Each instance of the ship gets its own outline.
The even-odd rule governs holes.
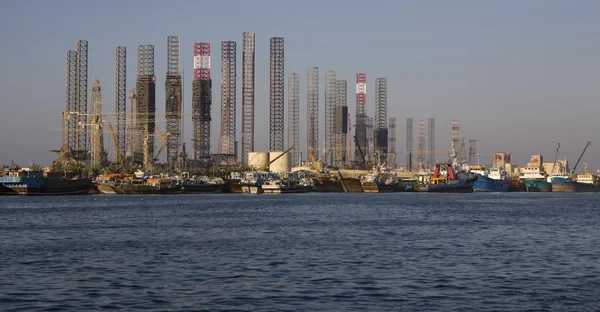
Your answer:
[[[25,195],[32,196],[55,195],[87,195],[92,187],[91,179],[86,178],[78,178],[70,179],[59,177],[44,177],[43,171],[10,171],[7,176],[0,177],[0,195]]]
[[[477,175],[463,172],[455,174],[452,164],[446,164],[443,169],[440,164],[436,164],[433,175],[424,183],[420,182],[416,185],[415,190],[419,192],[457,193],[469,193],[473,191],[473,184],[477,179]],[[441,173],[445,170],[445,174]]]
[[[591,183],[576,180],[570,177],[568,178],[560,177],[556,177],[552,179],[552,192],[600,192],[600,184],[595,180]]]
[[[279,194],[286,193],[307,193],[313,191],[313,187],[310,181],[306,179],[299,179],[295,177],[284,177],[282,178],[278,178],[270,179],[264,182],[262,186],[263,193]]]
[[[519,179],[523,181],[525,188],[527,192],[551,192],[552,190],[551,184],[548,181],[548,176],[545,170],[544,171],[543,156],[541,155],[532,155],[528,164],[524,167],[520,169],[519,175]]]
[[[491,168],[481,173],[477,173],[477,180],[474,181],[473,186],[473,192],[507,192],[509,187],[510,179],[507,173],[504,169],[498,168]]]
[[[388,193],[400,191],[401,187],[398,183],[397,176],[394,172],[388,171],[385,165],[378,165],[374,167],[372,172],[362,177],[361,181],[361,185],[364,192],[369,193]]]
[[[207,177],[194,177],[185,179],[182,183],[183,192],[186,193],[214,193],[212,194],[222,193],[225,187],[225,182],[220,178],[216,178],[212,179]]]
[[[225,193],[243,193],[242,186],[241,188],[240,182],[243,176],[240,172],[232,172],[229,177],[224,179],[225,183],[225,187],[222,192]]]
[[[264,193],[262,186],[265,182],[269,180],[280,179],[279,175],[272,172],[266,171],[248,171],[243,173],[243,177],[240,181],[240,185],[242,189],[243,193],[260,194]]]
[[[183,192],[181,185],[175,180],[169,177],[155,178],[140,178],[130,175],[114,175],[108,179],[102,178],[97,182],[97,186],[100,193],[105,194],[178,194]]]

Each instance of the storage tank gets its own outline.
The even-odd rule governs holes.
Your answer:
[[[269,162],[269,153],[267,152],[250,152],[248,156],[248,165],[255,168],[255,169],[266,168]]]
[[[275,159],[279,157],[279,158],[270,165],[269,168],[271,172],[289,172],[291,171],[291,167],[290,154],[286,153],[282,155],[285,152],[279,151],[277,152],[270,152],[270,156],[269,154],[271,160]],[[278,157],[281,155],[283,156]]]

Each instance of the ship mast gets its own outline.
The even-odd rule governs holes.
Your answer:
[[[551,175],[555,174],[554,173],[554,169],[557,161],[557,159],[559,153],[560,143],[558,143],[555,156],[553,166],[552,164],[552,168],[550,174]]]

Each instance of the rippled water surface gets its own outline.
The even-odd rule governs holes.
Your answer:
[[[544,311],[594,311],[600,309],[600,196],[579,194],[460,194],[456,195],[399,193],[392,194],[202,195],[146,196],[0,197],[0,310],[62,310],[79,311],[92,309],[155,310],[336,311],[461,310]]]

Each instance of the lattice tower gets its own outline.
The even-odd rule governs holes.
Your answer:
[[[425,121],[423,120],[419,120],[419,128],[417,144],[417,161],[418,169],[421,170],[425,168],[425,135]]]
[[[334,111],[334,130],[335,134],[334,147],[334,159],[333,166],[341,168],[345,166],[347,159],[346,155],[348,150],[346,149],[347,143],[348,121],[347,92],[347,80],[337,80],[336,93],[336,101]]]
[[[235,154],[236,132],[236,41],[222,41],[221,44],[221,128],[219,146],[219,153],[232,155]]]
[[[242,87],[242,145],[241,158],[243,164],[248,164],[248,154],[254,151],[254,113],[255,91],[255,32],[243,32],[242,37],[243,41],[242,72],[243,70]]]
[[[477,154],[476,149],[476,140],[474,139],[470,139],[469,142],[469,160],[468,158],[469,165],[475,165],[477,160],[476,157]]]
[[[356,140],[358,144],[355,148],[355,160],[362,162],[362,157],[359,148],[360,147],[365,155],[365,159],[367,156],[367,152],[368,146],[366,131],[366,107],[367,103],[366,99],[367,85],[366,86],[367,80],[366,73],[356,73],[356,114],[355,121],[356,119],[355,134]]]
[[[376,78],[375,83],[375,101],[374,105],[375,109],[374,118],[374,148],[373,153],[378,157],[378,161],[383,163],[387,162],[388,144],[388,132],[387,125],[388,121],[387,116],[387,78]]]
[[[193,110],[192,117],[194,125],[194,159],[198,161],[200,166],[205,167],[210,166],[210,129],[211,115],[212,93],[212,83],[210,73],[210,43],[194,43],[194,79],[192,89],[192,108]]]
[[[115,90],[115,111],[117,115],[116,118],[116,134],[117,146],[120,153],[126,153],[126,114],[127,110],[126,107],[127,103],[126,84],[126,47],[122,46],[117,46],[115,52],[115,79],[116,83]]]
[[[325,75],[325,144],[324,148],[325,152],[325,163],[333,166],[335,150],[335,108],[337,100],[337,86],[336,71],[328,71]]]
[[[366,157],[368,161],[373,161],[374,159],[374,128],[374,121],[373,117],[366,116],[366,128],[367,148]]]
[[[103,134],[103,124],[102,101],[102,97],[100,81],[96,79],[92,87],[90,111],[90,120],[92,127],[92,133],[90,136],[91,162],[92,167],[99,167],[106,158],[106,154],[104,149]]]
[[[284,112],[285,104],[284,92],[285,88],[284,63],[284,38],[280,37],[270,38],[270,146],[270,151],[284,151],[284,124],[285,116]]]
[[[155,98],[155,89],[154,62],[154,45],[138,45],[138,73],[136,81],[137,103],[137,110],[138,118],[143,120],[144,122],[137,123],[138,133],[143,134],[143,165],[145,169],[151,169],[154,159],[154,144],[155,122],[156,105]]]
[[[310,67],[307,71],[307,149],[308,155],[312,154],[317,159],[319,159],[319,86],[319,67]]]
[[[300,165],[299,160],[300,151],[299,146],[300,135],[299,122],[299,75],[296,73],[291,73],[288,77],[288,146],[292,146],[296,147],[291,152],[292,156],[292,160],[291,162],[292,166]]]
[[[136,153],[142,153],[142,137],[136,133],[138,131],[137,118],[137,95],[136,88],[132,88],[130,92],[129,99],[129,117],[125,119],[127,123],[127,137],[126,141],[127,145],[127,149],[126,154],[132,156]]]
[[[165,85],[165,98],[166,134],[166,138],[167,168],[173,170],[178,165],[179,153],[182,140],[181,136],[182,130],[182,81],[180,65],[180,47],[181,45],[179,36],[167,36],[167,71]]]
[[[413,118],[406,118],[406,145],[405,149],[406,159],[406,167],[408,171],[412,170],[412,165],[413,161],[412,161],[414,149],[413,150],[414,146],[413,140],[414,136],[413,129]]]
[[[452,120],[452,131],[451,144],[450,155],[450,159],[456,159],[458,155],[458,149],[457,151],[458,145],[459,125],[459,121],[457,120]]]
[[[77,51],[69,50],[66,55],[66,105],[65,112],[63,115],[63,133],[62,152],[65,153],[73,151],[77,149],[77,134],[76,129],[78,120],[77,111]]]
[[[428,118],[427,126],[428,128],[428,142],[427,140],[428,146],[428,159],[427,161],[430,168],[434,167],[436,163],[435,142],[435,118]]]
[[[77,102],[78,122],[82,125],[87,125],[87,95],[88,87],[87,83],[88,77],[88,42],[84,40],[78,40],[77,44]],[[77,127],[78,131],[77,140],[77,151],[87,151],[87,127],[83,126],[81,127]]]
[[[393,169],[397,168],[396,147],[396,117],[390,117],[387,127],[388,131],[388,150],[387,161],[388,167]]]

